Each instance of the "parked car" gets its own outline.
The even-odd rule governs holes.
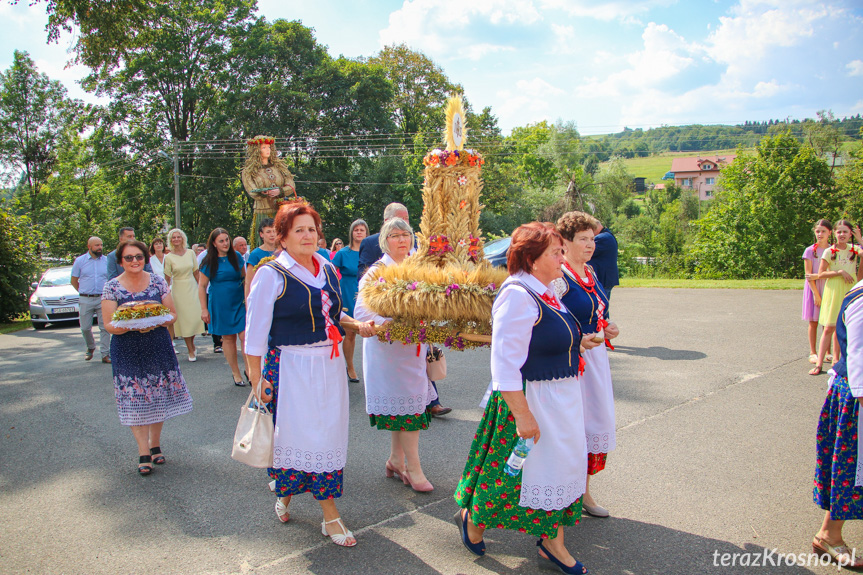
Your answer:
[[[33,327],[38,330],[46,327],[48,323],[71,322],[77,322],[79,310],[79,293],[71,286],[71,276],[72,266],[63,266],[48,269],[43,275],[39,282],[35,282],[30,286],[35,290],[30,298],[30,314]]]
[[[484,245],[483,248],[484,256],[492,265],[505,268],[507,264],[507,256],[511,241],[511,237],[504,237],[492,241]]]

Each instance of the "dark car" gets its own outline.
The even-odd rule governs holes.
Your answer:
[[[483,249],[485,257],[492,265],[505,268],[507,264],[507,256],[511,241],[511,237],[504,237],[492,241],[484,245]]]

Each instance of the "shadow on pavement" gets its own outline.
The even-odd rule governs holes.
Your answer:
[[[614,352],[643,357],[652,357],[657,359],[674,361],[679,360],[698,360],[706,358],[707,354],[701,352],[689,350],[673,350],[665,347],[653,346],[645,348],[617,345]]]

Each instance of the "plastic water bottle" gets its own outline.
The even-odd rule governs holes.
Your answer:
[[[525,438],[519,438],[517,443],[508,459],[504,468],[504,472],[511,476],[516,476],[520,472],[527,457],[534,444],[534,438],[523,439]]]

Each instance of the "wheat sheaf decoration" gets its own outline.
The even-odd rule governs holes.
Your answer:
[[[479,152],[465,148],[467,133],[464,108],[460,96],[449,98],[447,108],[446,149],[433,149],[424,159],[423,210],[417,238],[417,251],[398,265],[369,269],[372,276],[363,286],[363,298],[369,308],[382,316],[394,318],[394,322],[378,336],[384,341],[410,343],[434,342],[459,350],[490,343],[491,307],[500,286],[507,276],[506,270],[492,266],[484,258],[482,234],[479,228],[479,217],[482,207],[480,196],[483,185],[481,174],[484,159]]]

